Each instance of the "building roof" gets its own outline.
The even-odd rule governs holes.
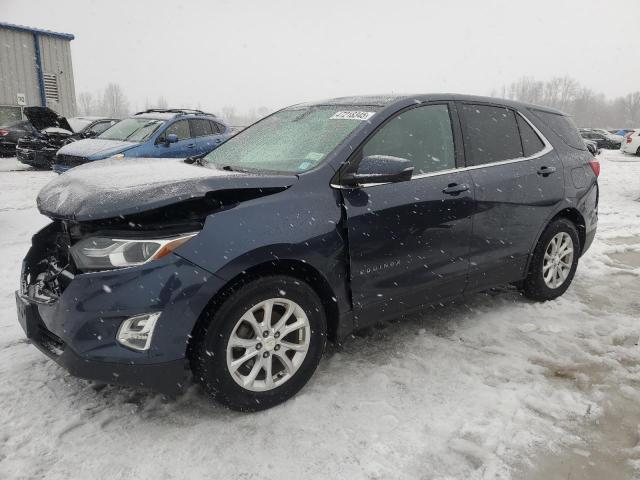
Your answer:
[[[0,28],[4,28],[10,30],[43,35],[64,39],[69,41],[75,38],[73,34],[57,32],[49,30],[35,28],[19,25],[12,24],[3,22],[0,22]]]

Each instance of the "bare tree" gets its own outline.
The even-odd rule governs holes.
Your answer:
[[[624,98],[625,101],[627,121],[632,125],[636,127],[640,125],[640,91],[636,91],[628,94]]]
[[[158,97],[155,108],[165,109],[168,108],[168,103],[165,97],[163,96],[159,96],[161,97]]]
[[[105,115],[120,118],[126,117],[128,115],[129,103],[121,87],[115,83],[109,83],[105,89],[103,96],[102,109],[102,113]]]
[[[94,97],[90,92],[81,92],[78,96],[77,102],[82,115],[94,115],[98,112],[94,111],[96,107]]]
[[[257,109],[256,113],[258,117],[258,118],[262,118],[270,114],[272,112],[271,111],[268,107],[264,106],[262,106]]]
[[[224,106],[222,110],[222,117],[228,122],[233,125],[236,125],[236,112],[235,107],[231,106]]]
[[[573,78],[565,76],[563,77],[554,77],[547,81],[538,81],[531,77],[523,77],[502,88],[503,96],[525,102],[530,103],[549,106],[573,115],[577,124],[582,127],[619,128],[640,126],[640,92],[634,92],[610,101],[602,94],[597,93],[588,88],[582,86]]]

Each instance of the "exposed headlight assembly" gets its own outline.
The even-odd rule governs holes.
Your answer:
[[[196,233],[191,233],[175,237],[156,239],[133,239],[98,237],[89,237],[81,240],[71,247],[70,251],[78,270],[99,270],[119,268],[140,265],[165,256],[196,235]]]

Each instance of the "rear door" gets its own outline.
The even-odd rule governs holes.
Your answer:
[[[195,138],[196,144],[196,150],[198,154],[202,154],[210,152],[214,148],[215,140],[217,133],[213,131],[212,123],[206,119],[191,119],[189,122],[192,136]]]
[[[469,261],[469,247],[473,206],[473,188],[469,172],[456,170],[462,157],[459,130],[453,127],[452,120],[455,116],[450,104],[444,103],[415,107],[401,112],[386,122],[356,153],[356,158],[371,155],[389,155],[410,159],[415,166],[411,181],[387,184],[373,184],[359,188],[342,190],[347,219],[352,295],[357,321],[360,326],[388,315],[397,315],[400,310],[454,296],[464,290]]]
[[[223,142],[226,137],[223,134],[225,127],[217,122],[212,120],[202,119],[195,121],[201,122],[201,128],[207,132],[206,135],[200,136],[198,139],[197,147],[200,153],[207,153],[213,150]]]
[[[469,275],[469,290],[475,290],[498,284],[520,280],[525,274],[524,270],[534,242],[539,232],[564,195],[563,174],[562,166],[551,146],[522,114],[504,106],[485,104],[461,103],[459,107],[461,114],[467,164],[475,186],[476,211],[473,220],[473,233],[471,243],[471,265]]]

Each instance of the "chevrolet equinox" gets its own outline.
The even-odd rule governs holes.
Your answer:
[[[47,184],[38,195],[38,209],[53,220],[33,237],[16,294],[19,322],[34,345],[74,375],[103,382],[150,388],[169,394],[179,391],[192,376],[211,396],[230,408],[248,412],[269,408],[295,395],[313,375],[328,340],[339,341],[352,331],[436,303],[441,303],[501,284],[514,284],[530,299],[545,301],[561,296],[570,285],[581,257],[594,239],[597,221],[599,164],[588,151],[570,117],[552,109],[492,98],[440,94],[341,98],[285,108],[247,128],[210,153],[181,160],[110,159],[74,169]]]

